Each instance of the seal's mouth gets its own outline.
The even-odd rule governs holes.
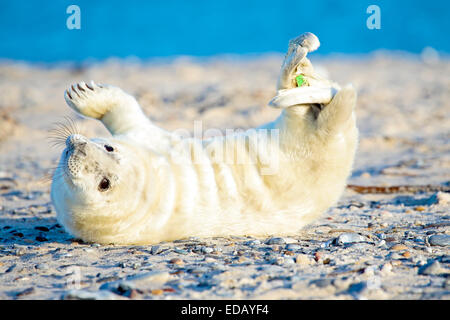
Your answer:
[[[66,172],[64,172],[63,178],[67,185],[68,185],[72,188],[76,187],[75,186],[74,180],[73,182],[74,177],[72,177]]]
[[[78,156],[76,156],[80,153],[87,154],[83,151],[77,150],[76,151],[74,146],[73,145],[67,147],[63,154],[63,158],[62,160],[63,164],[62,167],[64,175],[64,178],[73,185],[74,185],[74,180],[76,180],[78,176],[77,173],[79,172],[80,164],[77,162],[80,160]]]

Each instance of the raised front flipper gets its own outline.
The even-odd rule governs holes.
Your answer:
[[[113,136],[126,136],[130,139],[150,147],[159,152],[165,153],[170,140],[174,135],[154,125],[144,113],[134,97],[126,93],[120,88],[108,85],[97,84],[92,81],[89,84],[82,82],[71,86],[65,93],[65,99],[67,103],[72,109],[81,114],[88,117],[100,120],[110,132]]]
[[[126,93],[119,88],[112,86],[94,83],[92,80],[89,84],[82,82],[73,85],[65,91],[65,100],[70,107],[77,112],[85,116],[100,120],[113,135],[123,134],[138,127],[145,126],[151,123],[142,111],[134,97]]]

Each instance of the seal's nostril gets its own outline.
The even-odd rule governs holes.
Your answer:
[[[69,136],[68,136],[66,140],[66,144],[68,147],[72,147],[76,145],[77,144],[83,143],[86,144],[86,138],[79,134],[73,134]]]
[[[87,139],[81,135],[77,134],[74,134],[69,136],[66,140],[66,144],[68,148],[72,150],[75,154],[80,155],[86,156],[87,154],[86,153]]]

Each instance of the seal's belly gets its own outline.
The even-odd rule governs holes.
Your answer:
[[[194,236],[216,236],[234,234],[247,234],[260,235],[295,232],[334,203],[342,192],[346,177],[329,178],[330,174],[323,166],[327,165],[325,160],[323,164],[291,156],[280,149],[280,144],[276,137],[262,136],[256,132],[246,135],[213,139],[208,141],[186,140],[172,146],[169,152],[162,158],[157,169],[161,174],[160,183],[149,182],[142,185],[149,193],[152,187],[164,190],[159,196],[159,206],[139,207],[129,216],[146,216],[146,223],[141,225],[140,236],[171,240],[182,237]],[[324,178],[328,179],[323,191],[319,190]]]

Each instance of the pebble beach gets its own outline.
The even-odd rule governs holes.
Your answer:
[[[276,118],[280,111],[266,105],[276,94],[275,86],[283,57],[280,53],[251,56],[215,56],[205,59],[185,57],[144,61],[136,59],[110,59],[99,63],[65,64],[32,64],[6,60],[0,62],[0,299],[10,300],[19,299],[199,299],[409,299],[450,299],[450,62],[448,57],[428,57],[400,52],[379,51],[371,54],[310,57],[317,70],[342,85],[352,83],[358,92],[357,112],[360,140],[353,171],[341,200],[320,218],[297,234],[281,237],[275,234],[264,237],[191,238],[145,246],[98,245],[73,238],[58,223],[50,198],[51,171],[57,164],[63,148],[52,145],[50,132],[69,117],[83,134],[90,137],[110,135],[100,122],[78,116],[67,107],[63,98],[65,89],[73,83],[92,80],[118,86],[135,96],[147,115],[158,125],[168,130],[185,129],[192,133],[198,125],[204,130],[245,129],[261,125]]]

